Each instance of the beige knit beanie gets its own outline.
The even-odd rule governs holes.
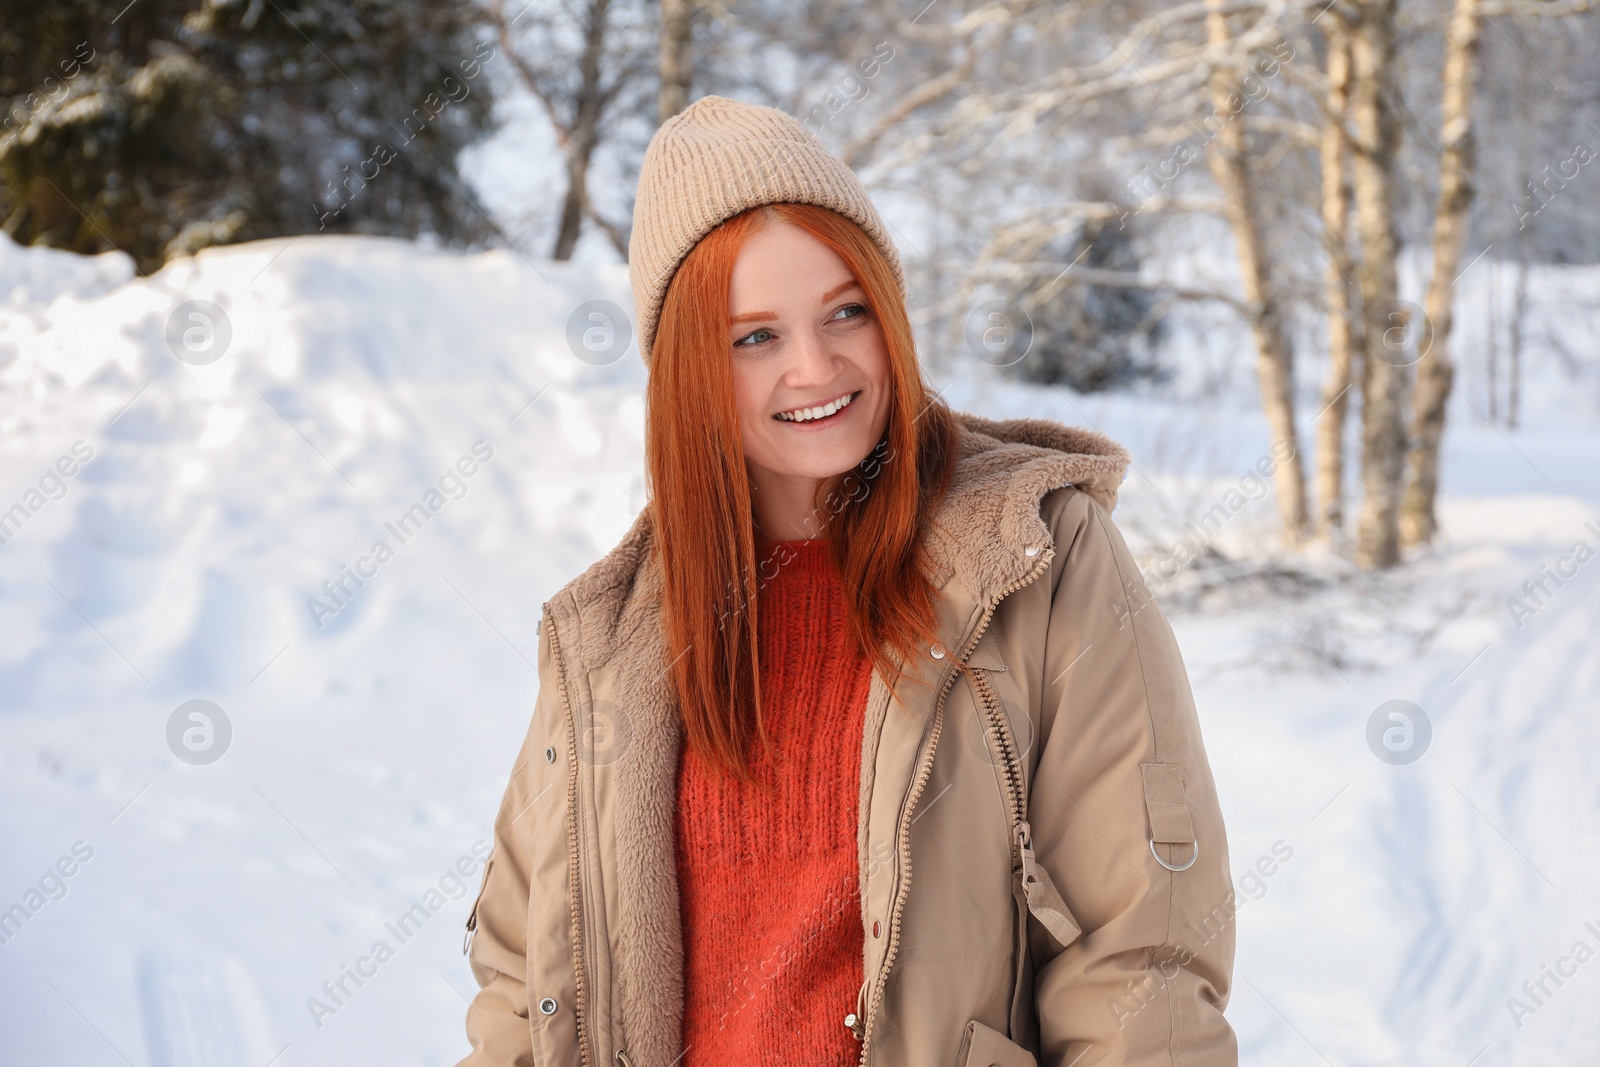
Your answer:
[[[857,223],[884,252],[905,299],[905,281],[899,255],[883,221],[854,172],[830,153],[801,122],[781,110],[714,95],[703,97],[661,125],[648,144],[641,167],[628,252],[630,277],[641,355],[648,367],[661,306],[673,275],[695,245],[722,222],[750,208],[784,201],[828,207]]]

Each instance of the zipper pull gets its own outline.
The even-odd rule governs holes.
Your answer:
[[[1031,826],[1023,819],[1017,824],[1016,835],[1022,874],[1021,882],[1027,908],[1064,948],[1078,939],[1082,931],[1049,875],[1047,870],[1037,866],[1031,839]]]
[[[1015,830],[1019,861],[1023,874],[1023,884],[1025,889],[1037,880],[1036,858],[1031,841],[1031,826],[1025,819],[1017,823]]]

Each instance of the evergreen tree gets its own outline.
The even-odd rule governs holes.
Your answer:
[[[1083,393],[1127,387],[1139,380],[1166,381],[1168,374],[1155,355],[1165,335],[1165,324],[1156,295],[1147,289],[1078,283],[1060,290],[1033,313],[1033,346],[1011,373],[1027,382],[1064,385]],[[1076,262],[1085,268],[1137,275],[1140,262],[1133,237],[1113,219],[1091,221],[1070,239],[1050,243],[1047,261]],[[1088,250],[1079,260],[1073,252],[1087,242]]]
[[[365,0],[137,0],[126,6],[77,0],[0,0],[0,226],[18,243],[39,243],[89,253],[118,248],[133,256],[141,273],[156,271],[166,259],[213,245],[284,235],[338,231],[470,241],[483,236],[486,223],[455,166],[459,152],[487,129],[490,106],[488,69],[496,60],[496,47],[475,29],[471,5],[427,0],[404,4]]]

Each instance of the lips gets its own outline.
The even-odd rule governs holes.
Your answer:
[[[797,427],[812,427],[830,423],[838,418],[859,396],[861,391],[857,390],[833,397],[813,405],[804,406],[773,414],[772,419]]]

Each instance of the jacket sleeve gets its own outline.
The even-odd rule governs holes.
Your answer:
[[[1053,581],[1043,660],[1038,756],[1028,804],[1034,850],[1085,933],[1064,949],[1030,918],[1042,1067],[1107,1065],[1235,1067],[1237,1040],[1223,1014],[1230,992],[1235,940],[1234,901],[1223,821],[1185,668],[1175,638],[1107,510],[1091,494],[1068,487],[1046,495],[1043,514],[1056,540],[1049,580]]]
[[[519,752],[494,823],[494,843],[471,919],[470,967],[480,989],[467,1008],[466,1029],[473,1050],[456,1067],[534,1067],[526,978],[527,970],[526,943],[530,896],[529,820],[538,817],[540,808],[532,803],[539,791],[532,778],[536,765],[532,760],[536,723],[561,716],[547,630],[541,633],[538,645],[539,688],[532,722]]]

